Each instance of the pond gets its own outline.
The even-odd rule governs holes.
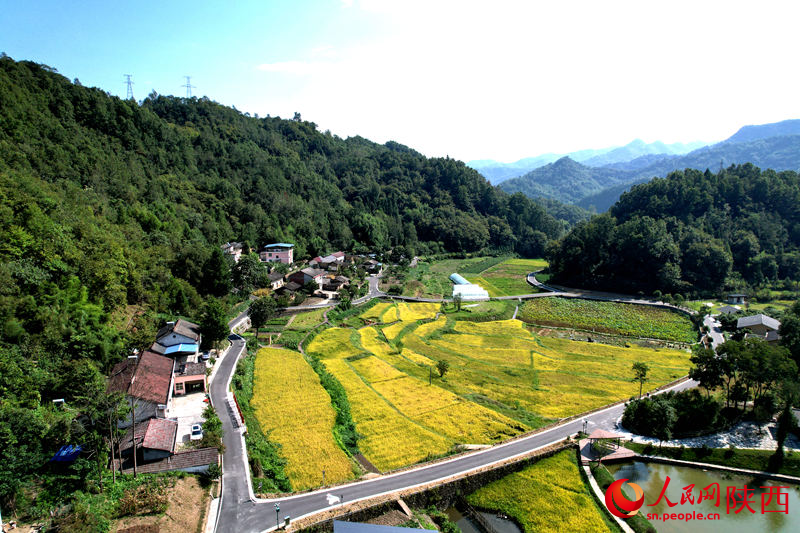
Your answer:
[[[640,509],[640,513],[683,513],[683,520],[650,520],[660,533],[683,532],[717,532],[724,529],[725,533],[750,533],[754,531],[787,532],[800,532],[800,487],[782,482],[759,479],[744,475],[733,475],[723,472],[662,464],[636,461],[607,466],[615,479],[626,478],[640,486],[644,492],[645,506]],[[719,484],[720,491],[719,507],[715,506],[716,499],[699,501],[699,496],[704,489],[715,483]],[[698,514],[718,513],[719,519],[705,520],[685,519],[694,512]],[[668,476],[670,480],[665,495],[675,506],[670,507],[663,498],[657,505],[653,505],[659,498]],[[744,506],[742,495],[746,484],[748,506]],[[789,487],[781,490],[779,496],[775,495],[776,490],[768,487]],[[682,503],[682,495],[690,484],[686,500]],[[732,497],[730,503],[726,497],[730,489]]]

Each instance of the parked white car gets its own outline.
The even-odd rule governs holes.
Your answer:
[[[203,437],[203,432],[202,428],[200,424],[193,424],[191,428],[190,439],[193,440],[201,440]]]

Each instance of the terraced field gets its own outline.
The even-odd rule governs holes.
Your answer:
[[[544,259],[508,259],[498,264],[490,267],[477,274],[464,274],[468,281],[478,284],[487,290],[491,297],[516,295],[536,293],[540,291],[526,282],[526,278],[528,273],[546,268],[548,264]]]
[[[627,348],[536,336],[519,319],[478,322],[455,320],[452,315],[436,316],[440,305],[381,302],[360,316],[371,325],[358,329],[335,327],[320,332],[306,347],[306,354],[317,357],[346,390],[362,453],[383,472],[448,453],[458,444],[496,443],[552,420],[566,417],[633,396],[639,391],[630,367],[641,360],[650,366],[648,386],[655,388],[688,373],[690,355],[684,351],[635,347]],[[449,362],[449,371],[440,379],[434,366],[441,360]]]
[[[281,446],[280,454],[287,460],[286,471],[294,490],[303,490],[321,484],[321,464],[326,472],[326,482],[335,483],[354,478],[351,461],[334,440],[333,433],[335,414],[328,394],[320,384],[318,376],[298,352],[271,348],[263,348],[256,354],[253,397],[251,403],[262,430],[270,439]]]
[[[480,508],[502,512],[513,518],[522,526],[525,532],[551,532],[574,531],[603,533],[611,531],[579,472],[575,452],[567,450],[537,462],[519,472],[510,475],[482,487],[466,497],[469,503]]]
[[[651,338],[692,343],[697,341],[698,336],[687,316],[669,310],[648,306],[611,302],[552,297],[528,300],[520,309],[519,317],[529,323],[589,330],[626,336]]]

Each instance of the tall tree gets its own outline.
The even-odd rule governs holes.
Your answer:
[[[215,298],[210,298],[207,302],[201,319],[200,326],[204,347],[212,346],[218,349],[220,342],[226,338],[230,332],[227,323],[227,317],[225,308],[219,300]]]
[[[649,370],[649,366],[645,363],[640,361],[633,363],[632,368],[634,375],[633,381],[638,381],[640,385],[639,397],[641,400],[643,385],[648,379],[647,375]]]
[[[260,297],[251,304],[248,310],[248,315],[250,318],[251,326],[256,329],[256,338],[258,338],[259,329],[268,323],[266,322],[277,315],[277,305],[275,299],[268,297]]]

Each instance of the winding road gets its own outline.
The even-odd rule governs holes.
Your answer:
[[[509,460],[558,442],[580,431],[585,420],[589,431],[598,428],[614,430],[625,406],[621,403],[519,438],[481,450],[375,478],[275,499],[256,499],[250,483],[250,473],[241,426],[229,391],[231,379],[238,361],[245,349],[244,339],[233,333],[230,337],[232,346],[220,362],[220,366],[210,388],[211,399],[223,424],[225,445],[222,502],[217,522],[216,532],[254,533],[274,530],[276,526],[276,503],[280,508],[278,515],[281,521],[287,516],[294,520],[363,500],[440,481]],[[378,288],[378,276],[370,276],[368,294],[356,301],[360,303],[384,295]],[[680,390],[696,386],[697,382],[686,380],[666,390]],[[619,298],[615,295],[594,295],[603,299],[636,302],[640,301],[629,297]],[[246,310],[228,324],[232,329],[247,316]],[[583,291],[572,293],[558,291],[554,294],[582,297]],[[554,293],[525,295],[531,297],[550,296]],[[414,299],[418,301],[442,301],[433,299]],[[505,299],[520,299],[520,295]]]

